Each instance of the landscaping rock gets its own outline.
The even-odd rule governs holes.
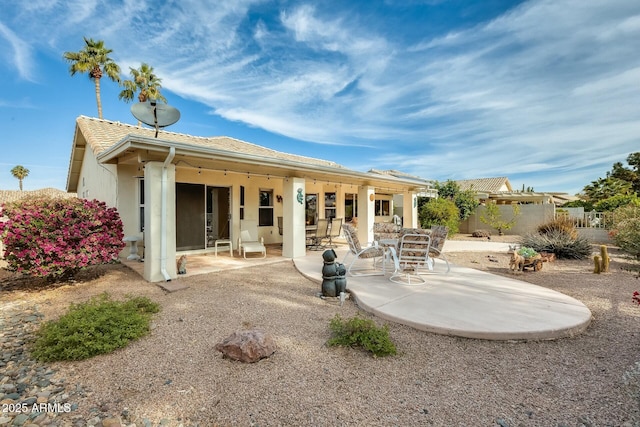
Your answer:
[[[276,345],[272,336],[264,331],[254,329],[252,330],[246,330],[234,333],[215,346],[216,350],[222,352],[224,356],[236,360],[246,363],[254,363],[273,354],[276,350]]]

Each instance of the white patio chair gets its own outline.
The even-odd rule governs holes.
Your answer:
[[[244,229],[242,229],[238,241],[238,252],[242,254],[245,259],[247,259],[246,254],[249,253],[262,253],[262,258],[266,258],[266,249],[263,238],[258,238],[257,226],[255,222],[243,221],[243,225]]]
[[[433,260],[429,257],[431,242],[429,234],[429,230],[411,230],[417,232],[413,233],[403,233],[398,246],[395,262],[395,270],[390,279],[392,282],[406,285],[414,285],[427,283],[421,275],[425,270],[433,271]]]

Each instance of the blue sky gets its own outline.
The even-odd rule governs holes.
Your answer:
[[[531,186],[538,191],[577,192],[640,148],[640,1],[628,0],[483,0],[292,1],[240,0],[219,1],[85,0],[2,1],[0,31],[0,189],[18,189],[18,182],[8,171],[18,163],[31,170],[23,185],[26,190],[48,187],[65,188],[76,116],[98,117],[93,85],[86,75],[70,76],[62,52],[81,50],[84,36],[104,41],[127,79],[129,68],[148,62],[162,79],[167,102],[181,111],[181,120],[167,130],[201,136],[229,136],[287,152],[333,160],[354,170],[394,169],[436,180],[508,176],[514,187]],[[117,99],[120,87],[104,78],[101,82],[104,119],[135,124],[129,105]]]

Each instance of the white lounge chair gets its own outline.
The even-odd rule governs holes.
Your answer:
[[[238,240],[238,250],[243,256],[246,260],[246,253],[262,253],[262,258],[266,258],[266,248],[264,245],[264,238],[257,238],[257,227],[248,227],[245,229],[241,230],[240,236]]]

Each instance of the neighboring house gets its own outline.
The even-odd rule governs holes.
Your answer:
[[[267,243],[283,243],[283,256],[291,258],[305,255],[305,226],[313,223],[319,218],[351,218],[357,216],[360,241],[371,241],[377,205],[380,213],[387,213],[381,195],[403,194],[404,226],[413,227],[417,225],[416,195],[426,190],[426,180],[354,171],[333,162],[275,151],[261,146],[227,137],[198,137],[161,130],[156,138],[152,129],[81,116],[77,119],[67,182],[67,192],[77,192],[78,197],[101,200],[118,209],[124,225],[125,236],[143,238],[145,250],[144,277],[150,281],[169,280],[176,277],[176,254],[208,252],[217,239],[231,239],[235,250],[241,229],[253,229]],[[283,235],[279,233],[277,217],[283,217]]]
[[[565,193],[553,192],[530,192],[514,191],[507,177],[495,177],[493,178],[486,178],[456,181],[461,190],[471,190],[476,191],[481,204],[474,214],[460,224],[460,232],[469,233],[479,229],[488,229],[489,227],[481,221],[485,203],[497,203],[500,207],[501,213],[506,218],[512,218],[513,212],[509,205],[520,204],[520,214],[515,225],[509,230],[509,234],[524,234],[536,231],[537,227],[555,218],[555,208],[571,200],[576,198]]]
[[[0,190],[0,208],[6,203],[16,201],[25,198],[37,198],[41,197],[62,198],[69,198],[76,197],[76,193],[68,193],[64,191],[53,188],[43,188],[45,189],[33,190],[27,190],[23,191],[19,190]],[[0,259],[2,259],[4,255],[4,247],[0,239]],[[0,211],[0,221],[2,221],[2,216]]]
[[[507,177],[496,177],[492,178],[484,178],[456,181],[462,191],[471,189],[477,192],[479,200],[483,203],[490,201],[500,204],[525,203],[530,204],[552,204],[559,206],[571,200],[576,200],[577,197],[568,195],[567,193],[555,192],[537,192],[533,191],[529,192],[518,191],[514,191]]]

